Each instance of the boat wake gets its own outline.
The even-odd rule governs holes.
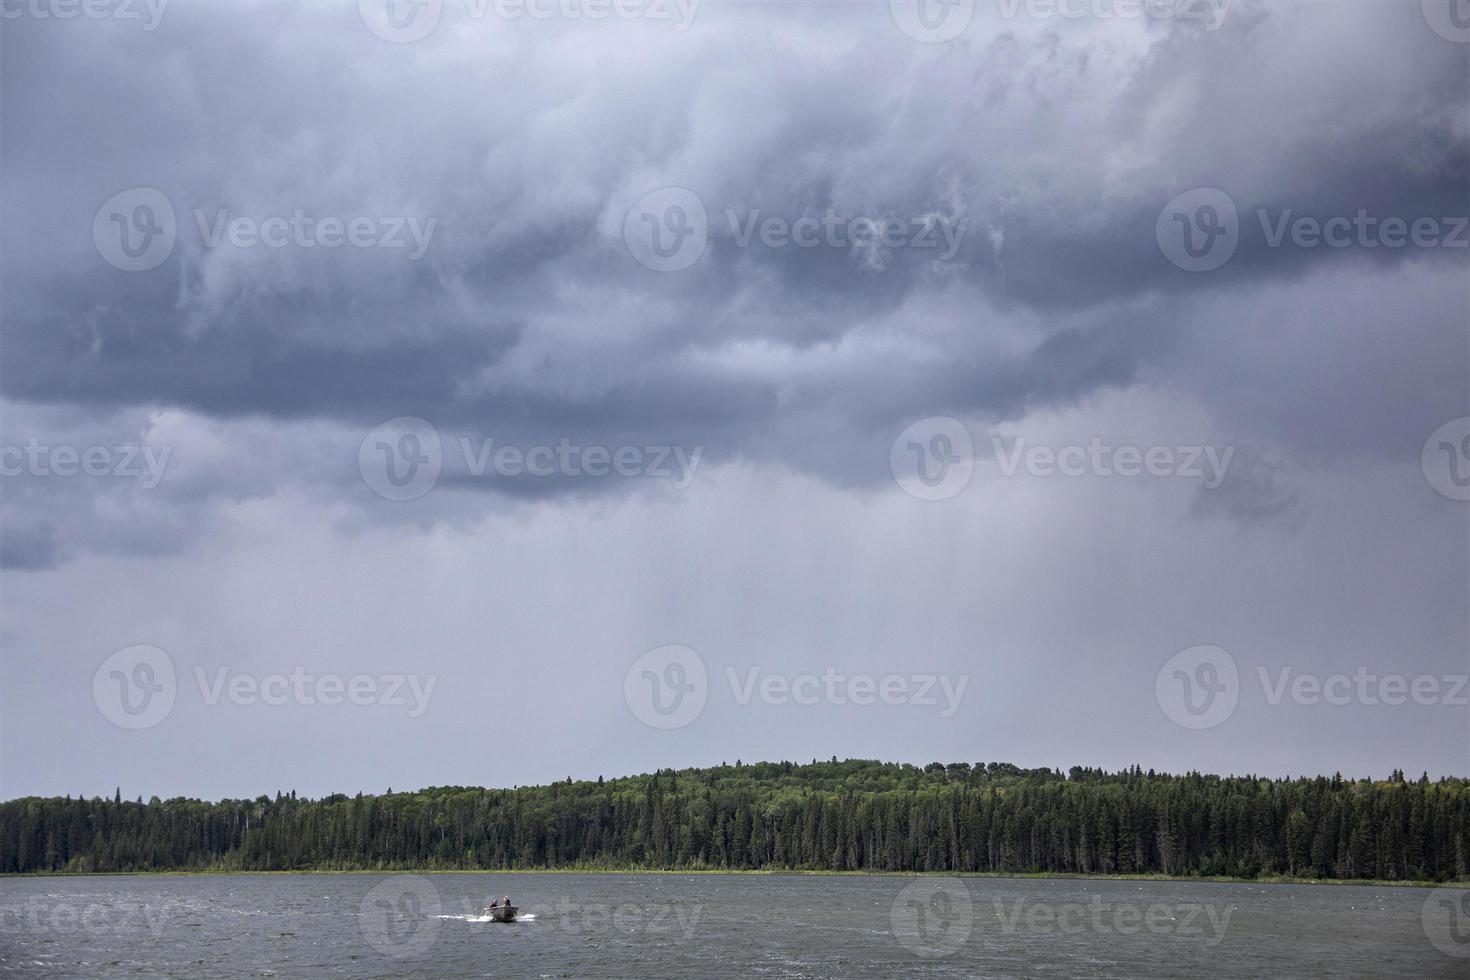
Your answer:
[[[433,917],[443,920],[451,920],[475,923],[488,923],[494,921],[490,915],[441,914]],[[536,914],[524,914],[516,917],[516,922],[531,922],[536,920]]]

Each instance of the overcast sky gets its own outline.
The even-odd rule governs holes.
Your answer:
[[[844,3],[618,0],[102,3],[94,19],[49,0],[4,4],[0,534],[0,798],[59,793],[232,797],[464,784],[502,786],[758,759],[850,757],[1293,774],[1470,774],[1470,116],[1470,32],[1449,2],[1160,2],[1144,17],[1098,3],[904,0]]]

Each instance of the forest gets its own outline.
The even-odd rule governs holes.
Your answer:
[[[1025,770],[1006,763],[899,764],[835,758],[829,762],[728,764],[619,778],[502,789],[445,786],[407,792],[305,799],[291,793],[236,800],[87,798],[21,798],[0,804],[0,873],[461,869],[614,869],[1058,873],[1444,881],[1470,878],[1470,781],[1458,778],[1408,780],[1397,770],[1387,780],[1159,774],[1136,767],[1113,773],[1087,768]]]

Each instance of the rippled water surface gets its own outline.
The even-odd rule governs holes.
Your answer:
[[[802,876],[453,874],[441,875],[164,876],[0,879],[0,974],[105,977],[524,977],[693,978],[1070,977],[1470,977],[1470,931],[1457,929],[1455,893],[1403,888],[1115,881]],[[479,913],[490,898],[508,894],[521,910],[521,922],[499,925]],[[1447,927],[1430,938],[1442,913]]]

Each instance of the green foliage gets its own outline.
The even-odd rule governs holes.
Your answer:
[[[1463,779],[1351,781],[1338,777],[1289,780],[1093,770],[1025,770],[1003,763],[909,765],[835,759],[831,762],[742,764],[504,790],[439,786],[417,792],[304,800],[293,794],[209,803],[188,799],[156,800],[24,798],[0,804],[0,873],[178,870],[455,869],[744,869],[1110,873],[1452,880],[1470,877],[1470,783]]]

